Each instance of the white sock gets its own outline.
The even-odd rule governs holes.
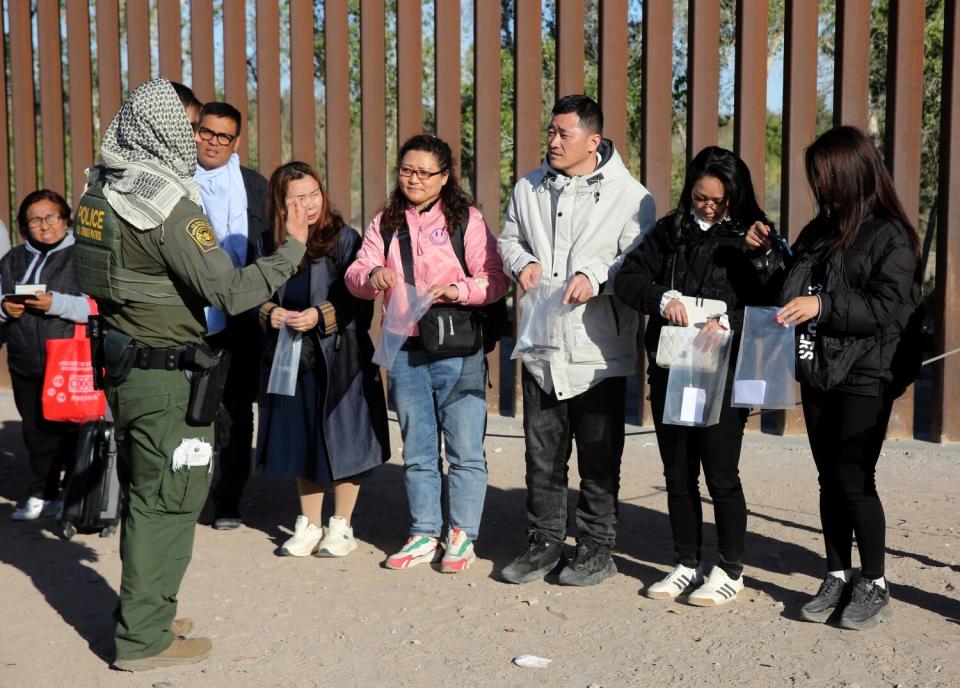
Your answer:
[[[885,578],[881,577],[872,581],[874,585],[876,585],[883,589],[886,589]]]
[[[852,569],[844,569],[846,570],[830,571],[829,570],[828,575],[842,580],[846,583],[850,582],[852,578]]]

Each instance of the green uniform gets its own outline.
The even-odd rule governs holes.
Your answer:
[[[213,425],[195,426],[185,420],[190,384],[183,370],[133,368],[122,382],[106,390],[116,425],[120,479],[126,495],[120,546],[123,567],[116,638],[117,659],[136,659],[155,656],[172,643],[171,623],[176,613],[178,588],[191,558],[195,524],[207,497],[212,475]],[[205,333],[204,305],[211,304],[233,315],[266,301],[293,274],[305,251],[305,245],[290,238],[272,255],[242,269],[235,268],[227,254],[220,249],[210,224],[196,204],[183,198],[161,226],[139,232],[115,215],[97,185],[82,197],[74,222],[78,246],[76,261],[83,291],[96,296],[107,328],[129,335],[143,348],[169,348],[201,341]]]

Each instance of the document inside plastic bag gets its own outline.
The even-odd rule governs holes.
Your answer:
[[[795,380],[796,358],[795,327],[781,325],[776,319],[778,307],[746,307],[744,317],[744,328],[735,371],[731,405],[737,407],[760,407],[766,409],[790,409],[796,405],[796,389]]]
[[[723,402],[733,336],[732,331],[712,330],[700,330],[696,336],[690,339],[689,347],[684,356],[670,366],[662,421],[666,424],[700,427],[713,425],[718,423]]]

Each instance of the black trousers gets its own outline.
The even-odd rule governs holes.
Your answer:
[[[525,367],[522,372],[528,523],[530,531],[537,531],[554,540],[562,541],[566,535],[568,464],[574,441],[577,448],[578,468],[581,480],[576,522],[578,543],[588,539],[600,547],[612,548],[615,543],[620,471],[624,442],[626,380],[622,377],[607,378],[585,392],[569,400],[559,401],[554,393],[546,394]]]
[[[746,505],[738,470],[744,428],[749,410],[730,407],[730,385],[726,391],[719,421],[716,425],[701,428],[664,424],[662,420],[669,371],[650,365],[651,406],[668,496],[668,509],[676,556],[675,562],[693,568],[701,563],[703,516],[698,483],[702,464],[707,489],[713,502],[718,542],[718,565],[733,579],[739,578],[742,572],[747,515]]]
[[[885,536],[885,517],[875,480],[876,468],[889,420],[893,401],[880,396],[862,396],[837,391],[820,392],[804,387],[802,391],[802,402],[808,435],[819,478],[821,522],[826,551],[828,572],[852,568],[852,541],[855,534],[860,556],[862,575],[870,580],[884,576]]]
[[[66,471],[64,482],[74,466],[78,426],[70,424],[46,421],[42,413],[42,380],[24,376],[10,370],[16,408],[21,416],[23,440],[28,452],[30,465],[33,475],[29,488],[29,496],[47,500],[56,500],[59,496],[61,484],[61,472]]]
[[[253,433],[253,405],[260,374],[257,333],[247,328],[230,327],[222,332],[206,338],[211,347],[227,349],[232,355],[222,402],[218,410],[215,423],[216,442],[218,449],[218,478],[212,492],[217,514],[228,515],[237,514],[242,493],[251,472]]]

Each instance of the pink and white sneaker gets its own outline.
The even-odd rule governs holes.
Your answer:
[[[385,562],[386,568],[397,570],[406,569],[424,563],[436,561],[440,555],[440,545],[437,538],[423,535],[415,535],[409,537],[403,548],[398,552],[388,557]]]
[[[473,542],[468,538],[463,530],[459,528],[451,528],[443,545],[445,552],[441,561],[441,573],[457,573],[465,571],[476,559]]]

